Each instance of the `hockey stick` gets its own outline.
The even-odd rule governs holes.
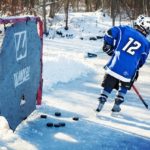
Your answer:
[[[132,87],[135,92],[138,96],[139,98],[147,109],[148,109],[148,104],[144,101],[143,97],[142,97],[137,89],[133,84]]]

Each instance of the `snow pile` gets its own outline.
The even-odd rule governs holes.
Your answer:
[[[64,27],[64,22],[65,16],[62,14],[63,15],[57,14],[55,17],[52,25],[52,22],[49,23],[49,38],[61,37],[66,38],[82,38],[87,40],[88,39],[91,37],[99,36],[103,36],[105,32],[111,25],[112,24],[108,23],[108,16],[100,12],[89,12],[85,13],[70,13],[69,16],[68,25],[69,23],[69,30],[65,30]]]
[[[68,57],[66,56],[56,56],[58,57],[54,58],[47,59],[45,63],[44,64],[43,72],[44,84],[44,89],[50,89],[55,85],[58,83],[66,83],[80,77],[80,78],[87,75],[91,70],[89,65],[85,64],[87,63],[82,61],[83,60]]]
[[[49,38],[65,38],[69,39],[74,38],[88,40],[92,38],[96,38],[94,39],[96,40],[104,36],[104,34],[112,25],[112,21],[111,17],[107,14],[109,12],[103,12],[100,10],[99,10],[95,12],[88,12],[82,13],[78,12],[74,13],[69,13],[68,24],[69,29],[67,30],[64,29],[65,25],[64,19],[65,21],[65,15],[63,14],[56,14],[56,15],[53,20],[51,19],[48,20],[48,28]],[[133,25],[133,22],[125,17],[121,18],[121,23],[120,21],[120,17],[116,17],[115,24],[116,25]]]

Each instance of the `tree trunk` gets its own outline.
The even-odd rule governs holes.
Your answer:
[[[30,0],[30,15],[33,15],[34,14],[34,10],[35,0]]]
[[[90,4],[89,0],[85,0],[86,10],[86,12],[90,12]]]
[[[46,18],[46,0],[43,0],[43,17],[44,29],[44,33],[47,33]]]
[[[15,14],[16,10],[16,5],[17,5],[15,0],[12,0],[11,5],[11,15],[13,16]]]
[[[148,14],[146,15],[150,16],[150,1],[148,0],[147,1],[147,10]]]
[[[64,8],[65,14],[65,30],[68,30],[68,18],[69,4],[69,0],[65,0]]]
[[[55,2],[53,2],[50,6],[50,8],[49,17],[53,18],[55,14]]]
[[[95,5],[95,10],[98,10],[99,9],[101,5],[101,1],[100,0],[96,0],[95,4],[96,6]]]
[[[117,0],[111,0],[111,14],[112,22],[112,26],[115,26],[115,1]]]

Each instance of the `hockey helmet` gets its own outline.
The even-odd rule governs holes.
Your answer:
[[[150,32],[150,17],[145,17],[144,15],[140,15],[135,22],[134,25],[139,27],[142,31],[146,33],[147,36]]]

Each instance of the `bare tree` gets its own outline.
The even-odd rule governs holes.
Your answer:
[[[47,6],[49,5],[50,6],[49,17],[54,18],[56,12],[57,13],[63,5],[64,1],[65,0],[52,0]]]
[[[99,9],[101,5],[101,1],[99,0],[95,0],[95,10]]]
[[[91,5],[90,0],[85,0],[86,10],[88,12],[92,11],[92,9]]]
[[[111,12],[112,24],[114,27],[115,23],[115,4],[116,0],[111,0]]]
[[[115,19],[116,15],[121,16],[122,15],[120,10],[122,9],[127,14],[130,19],[134,19],[140,14],[150,15],[150,0],[0,0],[0,9],[1,13],[6,15],[8,11],[10,16],[11,15],[28,14],[36,15],[35,12],[36,10],[38,14],[39,12],[38,8],[39,9],[43,9],[43,13],[44,13],[43,17],[46,16],[46,10],[47,6],[50,7],[49,16],[53,18],[55,15],[60,9],[60,8],[64,8],[64,10],[66,18],[66,30],[68,27],[68,22],[67,24],[68,19],[68,15],[69,3],[72,7],[74,12],[75,11],[80,11],[78,10],[87,11],[94,11],[98,9],[102,8],[102,10],[111,10],[111,16],[113,20],[113,24],[115,23]],[[43,3],[45,3],[45,6],[43,6]],[[43,19],[46,20],[46,18]]]
[[[43,16],[44,28],[44,33],[47,33],[46,18],[46,0],[43,0],[43,8],[42,6],[43,10]]]
[[[68,30],[68,15],[69,7],[69,3],[70,1],[69,0],[65,0],[64,6],[65,18],[65,30]]]
[[[55,14],[55,7],[56,3],[55,5],[55,0],[53,0],[51,4],[50,3],[50,8],[49,17],[53,18]]]
[[[30,8],[30,15],[33,15],[34,13],[35,0],[30,0],[30,6],[29,4]]]

